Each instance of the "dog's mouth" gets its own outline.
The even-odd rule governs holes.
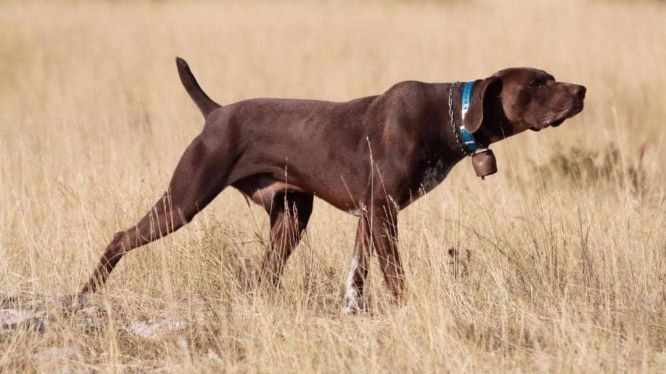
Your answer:
[[[567,110],[563,112],[565,113],[559,118],[555,118],[547,122],[547,126],[556,127],[560,126],[565,120],[571,118],[581,112],[584,108],[584,104],[583,100],[579,100]]]
[[[579,100],[571,107],[566,116],[566,118],[570,118],[576,115],[582,111],[584,107],[584,102],[583,100]]]
[[[548,126],[555,127],[557,127],[561,125],[566,119],[567,118],[563,118],[561,119],[549,122],[548,125]]]

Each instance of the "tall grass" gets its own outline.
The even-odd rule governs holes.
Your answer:
[[[506,66],[542,67],[560,79],[587,85],[588,95],[585,112],[556,129],[519,135],[494,147],[501,173],[480,182],[465,161],[439,187],[400,214],[400,247],[407,269],[409,296],[404,307],[391,307],[375,262],[368,281],[369,314],[350,318],[339,315],[343,281],[352,250],[356,220],[318,200],[306,237],[290,260],[280,290],[256,287],[255,270],[266,246],[268,221],[261,209],[248,207],[239,193],[228,189],[190,224],[171,236],[125,256],[104,291],[92,298],[95,311],[66,317],[51,307],[46,331],[0,332],[0,371],[51,370],[34,358],[44,348],[72,346],[80,353],[71,365],[75,370],[124,371],[138,370],[259,372],[468,371],[661,371],[666,369],[666,154],[665,150],[666,5],[656,2],[548,1],[478,1],[470,2],[0,2],[0,289],[25,296],[74,293],[86,279],[114,232],[132,226],[162,193],[185,146],[200,130],[203,120],[177,79],[173,56],[185,56],[207,92],[222,104],[257,96],[343,100],[382,92],[399,80],[452,81],[485,77]],[[186,330],[157,339],[143,339],[126,332],[129,322],[176,314],[189,321]]]

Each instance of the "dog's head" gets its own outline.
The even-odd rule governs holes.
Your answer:
[[[475,82],[472,104],[466,125],[469,130],[485,140],[488,144],[509,136],[528,130],[538,131],[549,126],[556,127],[566,120],[581,112],[583,108],[586,88],[580,85],[556,81],[553,76],[544,71],[531,68],[509,68],[498,72],[488,78]]]

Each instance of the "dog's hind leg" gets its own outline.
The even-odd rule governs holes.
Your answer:
[[[287,260],[290,255],[299,242],[303,232],[307,226],[313,207],[313,195],[308,193],[289,191],[276,194],[273,198],[270,210],[269,210],[271,229],[270,246],[265,255],[262,263],[260,276],[262,280],[268,280],[273,284],[277,284],[281,275]]]
[[[93,292],[105,282],[111,272],[123,255],[131,250],[161,238],[177,230],[189,221],[213,199],[226,185],[226,180],[232,166],[231,158],[228,152],[228,147],[222,147],[219,143],[209,144],[201,134],[189,146],[184,153],[176,168],[167,191],[163,196],[143,218],[133,227],[117,233],[104,252],[96,269],[90,279],[81,290],[81,294]]]

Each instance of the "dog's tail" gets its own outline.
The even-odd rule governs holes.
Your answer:
[[[179,75],[181,81],[188,93],[200,110],[205,118],[207,117],[209,113],[215,109],[221,106],[211,99],[210,99],[200,86],[192,73],[186,61],[180,57],[176,57],[176,62]]]

